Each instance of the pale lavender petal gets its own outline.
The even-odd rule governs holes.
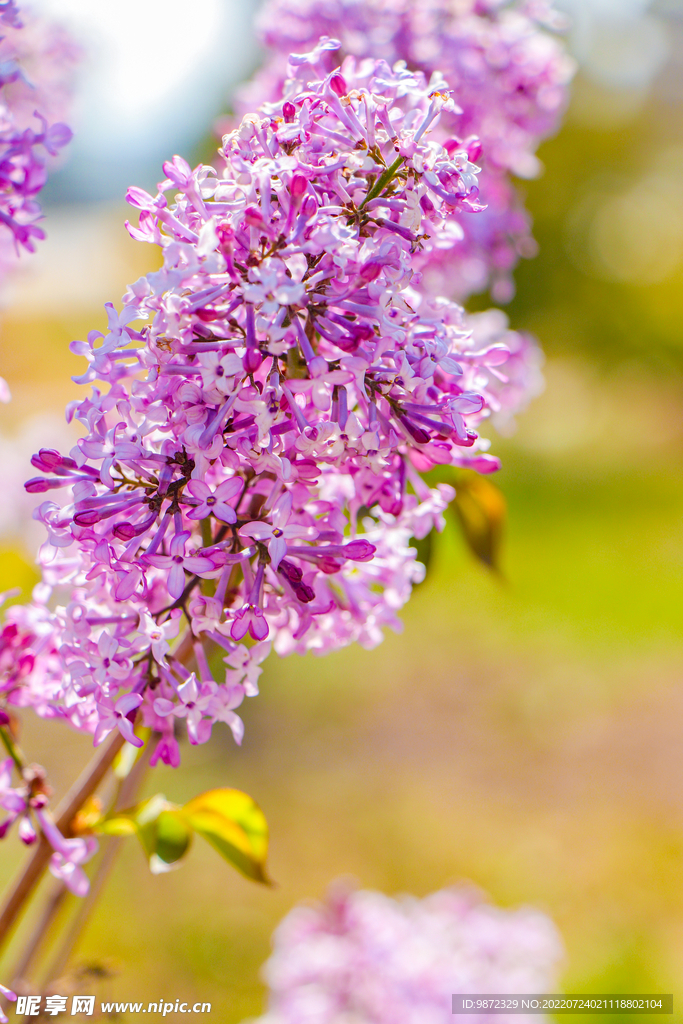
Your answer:
[[[170,596],[176,599],[182,595],[185,585],[185,573],[183,565],[174,562],[170,569],[167,580],[167,588]]]
[[[268,549],[273,568],[276,569],[287,552],[287,547],[286,540],[282,537],[271,537],[268,543]]]

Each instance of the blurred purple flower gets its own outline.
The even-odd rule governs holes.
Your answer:
[[[420,900],[409,896],[395,900],[373,891],[351,891],[339,885],[331,890],[324,905],[300,906],[291,911],[275,931],[273,954],[263,970],[270,992],[267,1012],[257,1024],[377,1024],[451,1024],[453,994],[543,992],[553,991],[557,984],[557,971],[563,952],[560,938],[550,919],[533,909],[503,910],[484,902],[473,890],[445,889]],[[536,1024],[546,1018],[521,1014],[519,1024]],[[483,1024],[499,1020],[499,1014],[478,1016]]]

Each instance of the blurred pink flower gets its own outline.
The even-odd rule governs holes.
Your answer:
[[[486,903],[473,890],[445,889],[421,900],[407,896],[396,900],[373,891],[351,891],[339,885],[332,888],[324,905],[302,905],[291,911],[275,931],[272,954],[263,971],[269,990],[268,1011],[257,1024],[420,1024],[452,1024],[452,995],[463,994],[553,992],[557,983],[557,974],[563,951],[557,930],[545,915],[532,909],[503,910]],[[519,1024],[539,1024],[544,1017],[519,1014]],[[478,1016],[482,1024],[499,1020],[498,1014]]]

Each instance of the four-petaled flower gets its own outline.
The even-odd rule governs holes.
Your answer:
[[[178,687],[177,692],[179,703],[163,698],[155,699],[153,705],[155,713],[162,717],[173,716],[186,719],[188,737],[191,743],[196,744],[205,742],[211,732],[211,722],[204,717],[214,701],[215,685],[199,684],[193,672],[185,682]]]
[[[167,585],[169,594],[175,599],[180,598],[185,587],[185,572],[188,571],[196,575],[201,575],[215,571],[214,561],[205,556],[185,555],[186,544],[190,537],[189,532],[183,531],[174,535],[171,541],[168,555],[146,555],[147,561],[158,568],[168,570]]]
[[[198,499],[199,504],[188,513],[188,518],[194,520],[201,520],[206,518],[211,514],[221,521],[230,524],[235,523],[237,517],[234,507],[229,503],[229,499],[237,497],[243,491],[244,483],[240,478],[233,478],[220,484],[213,491],[203,480],[192,480],[188,483],[187,488],[194,498]]]
[[[200,355],[202,381],[205,389],[215,389],[222,394],[227,394],[232,390],[234,382],[234,375],[244,373],[242,359],[235,353],[229,353],[221,357],[217,352],[207,352]]]
[[[272,511],[272,524],[262,521],[250,521],[238,530],[240,536],[247,537],[262,542],[267,542],[268,550],[272,565],[275,570],[287,552],[287,539],[315,539],[319,532],[313,527],[308,527],[294,523],[290,525],[289,520],[292,508],[292,495],[287,492],[278,499]]]
[[[121,697],[114,703],[110,698],[104,697],[97,701],[99,716],[99,721],[95,730],[93,742],[95,746],[99,745],[113,729],[118,728],[120,732],[126,741],[137,747],[143,747],[143,741],[136,736],[129,716],[142,704],[143,698],[138,694],[129,693]]]

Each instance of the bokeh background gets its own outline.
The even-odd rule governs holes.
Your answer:
[[[261,889],[238,876],[199,840],[181,870],[154,878],[131,840],[80,948],[80,959],[115,974],[96,989],[106,998],[210,1000],[215,1018],[229,1024],[260,1013],[265,995],[259,976],[274,925],[298,899],[321,896],[333,877],[353,874],[363,887],[421,895],[466,878],[503,906],[534,904],[551,914],[566,941],[565,991],[683,992],[683,3],[679,0],[565,0],[574,25],[567,38],[580,66],[565,127],[540,152],[545,174],[524,186],[541,253],[517,269],[517,294],[507,308],[513,327],[533,330],[546,350],[546,391],[519,420],[516,434],[492,440],[505,465],[497,480],[509,504],[501,574],[492,573],[468,552],[454,518],[433,544],[428,576],[403,614],[405,629],[371,652],[353,648],[330,656],[268,660],[260,697],[243,706],[247,734],[240,750],[218,726],[210,745],[184,749],[182,770],[154,769],[147,787],[179,802],[216,785],[243,787],[261,803],[271,824],[273,890]],[[72,156],[47,187],[48,239],[7,288],[0,320],[0,370],[10,383],[15,401],[0,410],[0,589],[34,584],[30,511],[17,484],[30,474],[28,457],[40,444],[71,446],[62,406],[78,392],[69,375],[82,371],[67,343],[104,324],[103,302],[120,298],[126,284],[157,265],[157,252],[127,237],[123,196],[128,183],[153,188],[163,159],[178,151],[196,163],[215,148],[210,125],[229,108],[230,90],[259,63],[251,26],[256,6],[239,0],[204,0],[199,18],[175,0],[126,0],[96,5],[77,0],[44,0],[42,8],[66,20],[86,46]],[[90,754],[89,740],[27,718],[22,743],[30,757],[46,764],[62,792]],[[8,880],[24,855],[14,838],[4,845],[0,876]],[[469,308],[487,309],[491,299],[479,295]]]

